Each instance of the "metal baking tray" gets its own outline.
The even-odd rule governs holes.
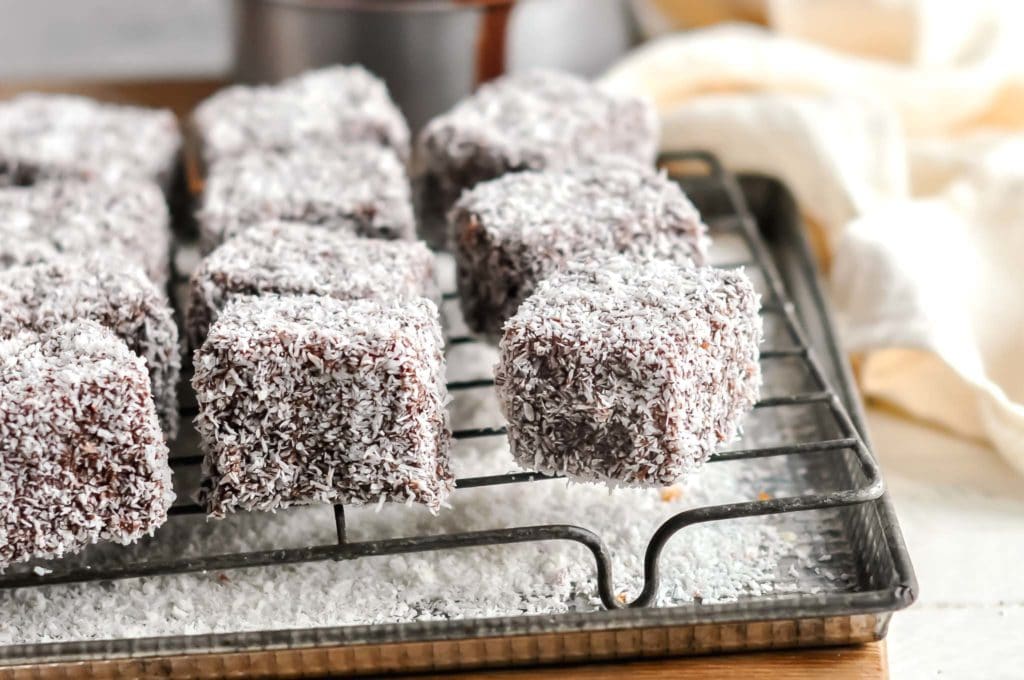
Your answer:
[[[745,267],[761,290],[767,338],[762,353],[766,396],[759,402],[740,442],[717,454],[712,463],[777,460],[772,496],[688,509],[667,519],[649,539],[643,561],[643,587],[632,601],[616,595],[610,557],[601,535],[582,525],[544,524],[356,541],[347,537],[344,507],[335,508],[337,540],[326,544],[246,552],[209,551],[205,554],[156,558],[139,549],[127,549],[114,560],[94,559],[88,550],[81,556],[43,564],[50,573],[35,572],[30,564],[0,574],[0,591],[75,582],[99,588],[109,580],[322,560],[461,549],[469,546],[561,540],[584,544],[594,565],[594,588],[603,606],[564,612],[495,618],[472,618],[319,628],[0,646],[0,676],[38,663],[57,674],[69,669],[173,676],[218,675],[241,668],[296,675],[312,672],[367,674],[677,655],[866,642],[883,638],[892,612],[913,602],[916,581],[876,463],[868,447],[860,409],[792,199],[780,182],[764,177],[729,175],[708,153],[683,152],[662,159],[703,213],[717,242],[735,242],[742,257],[719,265]],[[841,580],[800,573],[785,591],[743,596],[732,602],[662,606],[657,601],[658,588],[672,585],[672,575],[660,568],[659,556],[669,541],[685,541],[687,528],[703,523],[770,517],[829,558],[829,569],[844,576]],[[461,478],[458,488],[545,482],[545,475],[522,472]],[[502,423],[456,431],[460,439],[503,436]],[[174,522],[203,521],[198,508],[188,502],[176,506]],[[178,449],[174,463],[178,473],[199,463],[197,451]],[[453,391],[487,388],[489,375],[449,384]],[[452,345],[474,342],[462,335],[448,338]]]

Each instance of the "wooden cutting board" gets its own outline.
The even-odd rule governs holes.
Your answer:
[[[612,680],[730,680],[737,678],[784,680],[809,680],[827,677],[831,680],[876,680],[888,678],[887,660],[884,642],[849,647],[720,655],[646,661],[523,668],[514,670],[493,670],[413,676],[420,679],[495,680],[551,679]],[[115,678],[298,678],[341,677],[357,652],[351,648],[322,648],[314,650],[286,650],[245,653],[192,655],[144,659],[53,664],[0,668],[0,680],[42,680],[90,677]],[[447,659],[457,666],[459,659]]]
[[[884,641],[859,646],[816,650],[790,651],[737,654],[610,664],[593,664],[545,669],[503,670],[465,673],[454,676],[459,680],[522,680],[526,678],[550,679],[609,680],[732,680],[736,678],[783,680],[801,680],[827,678],[831,680],[873,680],[888,677],[887,659]],[[427,675],[416,678],[435,680],[452,675]]]

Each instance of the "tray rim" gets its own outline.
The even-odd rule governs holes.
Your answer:
[[[895,568],[894,581],[885,588],[848,593],[801,594],[773,597],[770,601],[734,602],[700,606],[654,607],[440,621],[431,621],[185,635],[109,639],[0,646],[0,669],[17,665],[64,663],[94,660],[157,658],[187,655],[365,645],[478,639],[499,636],[532,636],[554,633],[590,632],[665,627],[795,622],[803,620],[878,614],[879,624],[872,639],[883,639],[892,613],[915,602],[918,585],[888,492],[878,499],[873,500]],[[740,172],[734,176],[741,185],[750,182],[766,183],[786,204],[790,212],[785,229],[789,245],[795,248],[796,271],[810,296],[825,343],[816,349],[826,352],[828,366],[834,369],[838,383],[835,387],[861,437],[868,443],[862,405],[854,389],[852,374],[836,336],[831,309],[821,290],[819,275],[789,189],[777,178]],[[771,265],[780,269],[775,253],[771,252]],[[750,201],[744,186],[743,198]]]
[[[830,304],[824,295],[820,281],[820,275],[793,195],[783,182],[775,177],[757,173],[737,173],[736,178],[742,184],[762,184],[778,194],[790,216],[787,232],[790,246],[796,249],[796,263],[793,269],[801,276],[816,310],[819,329],[826,341],[819,350],[824,350],[827,365],[835,370],[836,389],[855,427],[868,449],[874,454],[866,420],[863,403],[856,389],[852,369],[835,328],[834,315]],[[888,548],[893,558],[896,577],[892,590],[903,603],[898,609],[910,606],[916,599],[919,586],[906,544],[900,528],[890,493],[887,487],[881,497],[871,502],[877,509]],[[801,322],[806,326],[807,320],[801,312],[803,307],[795,306]],[[778,266],[778,258],[770,247],[772,264]],[[784,283],[789,288],[787,278],[779,271]],[[749,201],[748,192],[744,187],[743,198]],[[794,291],[786,290],[792,296]]]

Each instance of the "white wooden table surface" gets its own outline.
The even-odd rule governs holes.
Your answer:
[[[908,421],[872,407],[868,414],[869,426],[920,583],[920,598],[913,607],[894,616],[888,640],[890,671],[895,680],[926,678],[977,678],[983,680],[1024,679],[1024,479],[989,449]]]

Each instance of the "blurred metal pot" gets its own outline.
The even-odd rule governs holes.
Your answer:
[[[236,77],[243,82],[271,82],[310,68],[335,63],[360,63],[384,78],[414,130],[471,92],[478,83],[502,73],[540,66],[569,70],[590,76],[598,73],[632,45],[633,29],[629,12],[623,0],[236,0]]]

